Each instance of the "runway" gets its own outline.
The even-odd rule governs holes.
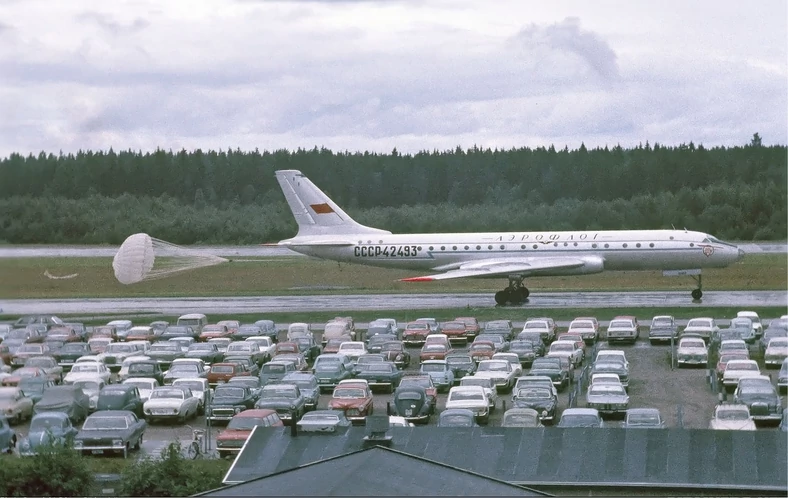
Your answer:
[[[496,307],[492,294],[392,294],[223,297],[99,299],[25,299],[0,301],[0,308],[4,314],[17,315],[31,314],[156,313],[174,315],[192,312],[232,314],[283,312],[434,309],[453,308],[492,308]],[[687,291],[676,292],[558,292],[533,294],[527,303],[519,307],[523,310],[553,308],[645,308],[668,307],[788,307],[788,291],[707,291],[700,302],[693,302]]]

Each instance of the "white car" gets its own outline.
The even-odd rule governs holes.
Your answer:
[[[450,389],[446,400],[445,409],[470,409],[474,414],[476,421],[481,424],[486,424],[489,419],[489,403],[483,387],[479,386],[455,386]]]
[[[360,356],[368,353],[365,343],[360,341],[348,341],[341,344],[340,345],[337,352],[339,354],[344,355],[351,359],[352,362],[356,362]]]
[[[225,337],[221,338],[212,338],[205,342],[216,344],[218,351],[225,354],[229,345],[232,341],[232,339]]]
[[[514,386],[517,378],[511,363],[506,360],[494,360],[483,360],[479,362],[477,369],[473,376],[478,377],[491,378],[496,387],[499,391],[508,390]]]
[[[588,318],[576,318],[569,324],[568,333],[580,335],[584,341],[595,342],[598,338],[599,328],[598,323]]]
[[[591,385],[598,384],[612,384],[619,385],[623,386],[619,377],[617,374],[609,373],[597,373],[591,375],[590,381]]]
[[[708,341],[720,330],[714,318],[707,317],[692,318],[688,322],[682,333],[683,334],[693,333],[701,336],[706,341]]]
[[[108,366],[111,370],[117,371],[120,370],[122,363],[128,358],[134,356],[141,356],[142,352],[137,347],[132,344],[121,342],[109,343],[104,351],[98,355],[99,359]]]
[[[89,402],[89,409],[91,412],[96,410],[99,393],[106,385],[104,381],[98,377],[91,378],[85,378],[76,381],[72,384],[78,387],[88,396]]]
[[[520,362],[519,356],[515,353],[495,353],[491,359],[496,360],[505,360],[510,362],[514,371],[515,378],[523,375],[522,365]]]
[[[555,337],[555,325],[549,319],[530,319],[525,322],[521,332],[538,332],[543,342],[548,342]]]
[[[314,336],[310,324],[301,322],[294,322],[289,325],[287,331],[287,341],[292,341],[295,337],[302,336]]]
[[[103,364],[103,362],[100,357],[99,355],[85,355],[80,357],[74,362],[77,363],[99,363]]]
[[[80,380],[94,380],[98,377],[106,384],[110,384],[110,371],[103,363],[95,362],[79,362],[74,364],[70,372],[66,374],[63,380],[63,384],[72,384]]]
[[[638,339],[639,333],[639,327],[637,322],[630,318],[617,317],[610,321],[606,330],[607,343],[618,342],[630,342],[634,343]]]
[[[740,339],[729,339],[721,342],[718,351],[718,355],[729,353],[739,353],[746,354],[749,358],[749,348],[745,341]]]
[[[611,349],[602,349],[597,352],[595,360],[595,364],[597,362],[613,361],[621,363],[625,366],[626,369],[629,369],[629,363],[623,350]]]
[[[781,366],[783,362],[788,356],[788,338],[784,337],[775,337],[770,340],[764,354],[765,363],[767,367],[777,368]]]
[[[578,346],[574,341],[563,340],[559,340],[552,343],[546,356],[551,357],[564,357],[569,359],[570,363],[573,367],[580,365],[582,363],[584,356],[584,349]]]
[[[731,389],[736,387],[741,379],[747,377],[757,377],[761,375],[758,363],[754,360],[731,360],[726,363],[722,381],[725,387]]]
[[[469,376],[467,377],[463,377],[460,381],[460,386],[480,386],[483,388],[488,399],[488,404],[491,412],[496,409],[498,399],[498,395],[496,387],[491,379],[482,377]]]
[[[739,311],[737,314],[737,318],[748,318],[752,321],[753,327],[755,330],[756,337],[761,337],[763,333],[763,326],[761,320],[759,316],[756,312],[752,311]]]
[[[756,426],[747,406],[743,404],[725,404],[719,405],[715,408],[714,415],[708,428],[716,430],[756,430]]]
[[[198,413],[203,415],[206,401],[210,396],[212,391],[206,378],[179,378],[173,381],[172,386],[177,387],[184,387],[189,389],[194,397],[196,397],[199,401]]]
[[[259,348],[260,352],[264,353],[265,361],[270,361],[274,354],[276,346],[271,338],[267,336],[253,336],[245,339],[246,342],[252,342],[256,344]]]
[[[708,349],[703,339],[691,337],[680,338],[676,354],[677,358],[677,363],[679,367],[686,365],[699,365],[708,366]]]
[[[123,384],[127,384],[137,386],[140,396],[143,401],[143,403],[149,399],[151,394],[154,389],[160,386],[157,380],[153,378],[136,377],[134,378],[130,378],[122,381]]]
[[[152,392],[149,399],[143,405],[143,409],[146,419],[151,423],[156,420],[176,420],[183,422],[188,419],[197,416],[199,409],[199,401],[197,397],[193,396],[190,390],[183,387],[166,386],[155,388]]]
[[[118,377],[121,382],[125,381],[128,377],[129,366],[134,363],[152,359],[148,356],[133,356],[124,360],[118,373]]]

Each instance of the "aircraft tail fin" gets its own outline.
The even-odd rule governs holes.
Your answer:
[[[275,174],[299,228],[297,237],[322,235],[355,234],[390,234],[391,232],[362,225],[356,222],[348,215],[311,181],[298,170],[278,170]]]

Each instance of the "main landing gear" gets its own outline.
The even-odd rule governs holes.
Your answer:
[[[497,304],[502,306],[507,304],[520,305],[526,301],[530,293],[528,289],[522,284],[523,278],[521,277],[509,277],[509,285],[506,289],[496,292],[495,296],[495,300]]]
[[[696,276],[692,276],[693,279],[697,281],[698,285],[698,288],[693,290],[691,294],[693,301],[700,301],[702,297],[703,294],[702,289],[702,279],[701,281],[702,276],[703,275],[699,274]]]

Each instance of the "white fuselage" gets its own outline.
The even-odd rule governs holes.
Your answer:
[[[549,276],[572,275],[596,273],[607,270],[676,270],[725,267],[741,259],[742,253],[737,247],[720,241],[700,232],[677,230],[627,230],[611,231],[589,230],[584,231],[507,232],[426,234],[357,234],[300,236],[278,243],[300,253],[324,259],[388,268],[444,271],[471,263],[475,260],[506,260],[524,258],[575,258],[585,261],[584,265],[576,268],[544,269],[523,273],[528,275]]]

